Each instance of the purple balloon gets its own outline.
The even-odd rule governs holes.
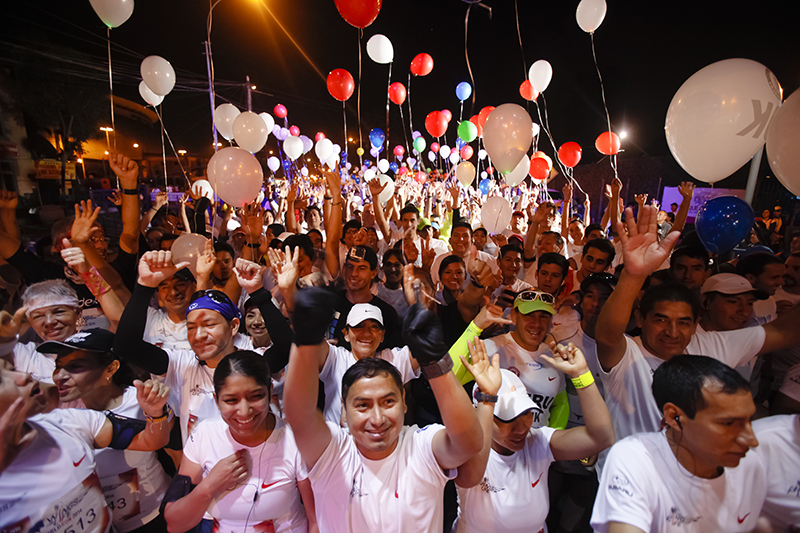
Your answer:
[[[272,134],[277,138],[280,132],[281,128],[279,125],[275,124],[272,129]]]
[[[340,145],[336,144],[334,144],[333,147],[333,153],[338,155],[341,151],[341,149]]]
[[[415,139],[421,136],[421,134],[420,132],[415,130],[412,134],[412,139]]]

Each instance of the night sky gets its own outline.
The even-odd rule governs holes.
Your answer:
[[[745,57],[762,63],[776,74],[788,97],[800,84],[800,36],[790,11],[795,2],[641,1],[608,1],[608,14],[594,37],[599,66],[603,76],[613,131],[628,130],[622,157],[669,154],[662,126],[670,100],[682,83],[700,68],[721,59]],[[223,0],[214,8],[212,38],[219,103],[227,100],[245,109],[244,79],[248,74],[260,93],[253,94],[254,112],[270,111],[281,102],[289,109],[289,123],[298,125],[303,133],[311,137],[320,130],[342,145],[342,106],[328,94],[324,78],[331,69],[346,68],[358,80],[358,31],[339,16],[333,0]],[[592,163],[602,157],[593,147],[596,136],[606,129],[599,83],[592,58],[590,37],[578,27],[575,18],[576,1],[484,0],[493,12],[473,5],[468,28],[468,50],[475,81],[476,105],[465,102],[465,118],[487,106],[511,102],[525,104],[517,91],[533,61],[547,58],[555,72],[545,95],[551,130],[557,145],[574,140],[584,148],[584,162]],[[406,83],[411,59],[420,52],[432,54],[435,64],[431,75],[412,79],[411,92],[414,128],[424,132],[424,117],[432,110],[450,109],[455,116],[446,134],[452,146],[460,107],[454,89],[460,81],[470,81],[464,52],[464,21],[469,4],[461,0],[385,0],[377,20],[363,31],[361,121],[365,147],[368,151],[367,132],[373,127],[384,127],[388,66],[373,63],[366,54],[366,40],[377,32],[391,38],[395,52],[392,80]],[[178,146],[194,150],[210,148],[210,104],[205,89],[206,69],[203,48],[209,4],[203,0],[137,0],[132,18],[112,32],[115,93],[138,102],[138,67],[142,58],[153,53],[169,59],[177,71],[178,85],[162,104],[166,126]],[[0,41],[22,44],[47,40],[55,46],[69,46],[95,57],[99,70],[91,74],[102,79],[106,59],[105,28],[87,1],[39,0],[6,5]],[[349,135],[357,137],[356,92],[347,104]],[[391,144],[402,141],[398,108],[391,104]],[[518,7],[523,50],[517,36],[515,2]],[[531,114],[538,123],[534,105]]]

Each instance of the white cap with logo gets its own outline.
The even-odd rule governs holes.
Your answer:
[[[381,309],[371,304],[363,303],[358,303],[353,306],[348,314],[346,325],[351,327],[356,326],[365,320],[370,319],[378,321],[383,327],[384,323]]]
[[[502,384],[497,394],[498,398],[494,408],[494,416],[504,422],[508,422],[514,419],[528,411],[536,409],[541,411],[541,408],[530,398],[525,387],[520,378],[507,369],[501,369],[502,379]],[[478,390],[477,383],[473,390],[473,402],[477,404],[474,395]]]

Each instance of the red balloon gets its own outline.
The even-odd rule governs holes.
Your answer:
[[[433,137],[440,137],[446,132],[448,123],[444,114],[440,111],[433,111],[427,115],[425,122],[426,131]]]
[[[300,130],[298,126],[294,125],[289,128],[290,135],[297,137],[299,137],[300,133]]]
[[[549,166],[546,160],[536,157],[531,160],[530,164],[529,175],[534,179],[539,180],[543,180],[547,178],[549,174]]]
[[[433,59],[428,53],[419,53],[412,61],[410,67],[410,72],[416,76],[426,76],[433,70]]]
[[[365,28],[373,23],[378,15],[382,4],[382,0],[334,0],[337,8],[340,14],[346,22],[358,28]]]
[[[521,96],[526,100],[531,101],[535,101],[538,97],[538,92],[534,88],[530,81],[526,79],[520,86],[519,91]]]
[[[464,146],[463,146],[460,152],[461,157],[463,160],[467,160],[471,158],[472,157],[474,153],[474,149],[470,145],[466,145]]]
[[[483,132],[483,124],[480,119],[480,115],[475,115],[469,119],[476,127],[478,132],[478,137],[482,136]]]
[[[390,86],[388,91],[390,100],[397,105],[402,105],[406,98],[407,92],[405,87],[402,83],[398,82],[393,82]]]
[[[435,153],[438,153],[440,148],[440,147],[439,143],[435,142],[432,142],[430,146],[430,150]]]
[[[425,182],[428,176],[422,171],[418,171],[415,176],[414,175],[416,181],[420,184],[426,183]]]
[[[491,175],[494,173],[494,167],[488,167],[487,169],[487,173]]]
[[[280,104],[278,104],[274,107],[273,111],[275,115],[279,118],[284,118],[286,117],[288,113],[287,109],[284,105]]]
[[[489,115],[495,108],[494,106],[486,106],[481,110],[479,114],[480,127],[481,131]]]
[[[445,109],[441,111],[444,115],[448,123],[452,120],[452,114],[449,110]]]
[[[566,167],[571,168],[577,165],[582,156],[582,148],[575,142],[566,142],[558,149],[558,158]]]
[[[396,145],[394,148],[393,152],[395,156],[400,157],[404,156],[405,151],[403,146],[401,145]]]
[[[408,168],[404,166],[399,169],[398,174],[402,176],[403,175],[408,172]]]
[[[318,142],[323,139],[326,138],[325,134],[322,132],[318,132],[315,136],[315,141]]]
[[[595,142],[595,146],[599,152],[605,155],[612,155],[617,154],[620,150],[621,145],[619,137],[615,133],[608,131],[600,134]]]
[[[328,74],[327,81],[327,87],[331,95],[336,99],[340,101],[346,101],[352,96],[355,87],[354,80],[351,74],[344,69],[335,69]]]

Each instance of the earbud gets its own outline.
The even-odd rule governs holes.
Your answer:
[[[674,418],[675,421],[678,427],[682,430],[682,426],[680,420],[680,416],[678,415],[677,414]]]

